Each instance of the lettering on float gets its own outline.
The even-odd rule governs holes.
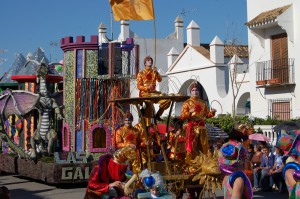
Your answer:
[[[63,167],[62,170],[62,174],[61,179],[64,180],[74,180],[78,179],[82,180],[85,179],[89,179],[89,167],[85,167],[84,170],[80,167]]]
[[[61,168],[61,179],[64,180],[75,180],[79,179],[81,180],[85,179],[89,179],[90,169],[88,166],[83,168],[79,166],[71,166],[68,164],[76,163],[87,163],[87,158],[85,153],[79,152],[68,152],[67,157],[66,159],[60,159],[59,153],[55,151],[54,155],[55,163],[60,164],[67,164],[69,165]]]

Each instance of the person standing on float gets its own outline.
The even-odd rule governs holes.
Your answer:
[[[209,149],[208,138],[207,132],[205,124],[205,118],[209,118],[214,116],[216,111],[215,109],[209,110],[207,106],[205,101],[201,99],[198,86],[195,82],[190,87],[190,94],[191,94],[190,98],[183,103],[180,119],[183,120],[188,120],[187,124],[185,128],[186,132],[186,149],[187,153],[186,158],[186,163],[188,163],[192,160],[201,152],[206,155]]]

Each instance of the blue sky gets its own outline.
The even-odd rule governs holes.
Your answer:
[[[81,35],[85,36],[89,39],[90,35],[97,35],[98,27],[101,21],[107,26],[107,35],[111,38],[110,17],[110,9],[109,0],[47,0],[5,0],[0,3],[0,58],[8,60],[0,65],[0,76],[10,68],[14,60],[16,53],[21,53],[26,57],[28,51],[32,53],[39,47],[44,49],[47,57],[53,61],[58,61],[63,58],[63,53],[59,46],[60,39],[67,36],[71,36],[75,37]],[[156,38],[163,38],[174,31],[174,20],[178,15],[182,15],[185,29],[192,19],[200,26],[201,43],[210,43],[216,34],[224,41],[234,37],[238,39],[239,43],[243,44],[247,44],[247,27],[243,24],[247,21],[246,4],[246,0],[153,0],[154,6],[156,29]],[[148,38],[154,38],[154,25],[153,21],[130,21],[130,29],[141,37]],[[120,23],[113,20],[113,26],[114,40],[120,32]],[[2,50],[8,50],[3,55]],[[56,47],[55,43],[58,43]]]

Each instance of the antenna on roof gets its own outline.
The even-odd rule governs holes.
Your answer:
[[[197,8],[193,9],[187,10],[184,8],[183,8],[179,15],[184,16],[182,17],[186,17],[189,13],[194,12],[199,10]]]
[[[51,57],[52,53],[52,48],[54,48],[54,60],[53,63],[54,62],[58,61],[56,59],[56,55],[55,57],[56,53],[56,48],[58,44],[58,42],[56,41],[50,41],[50,62],[52,62],[52,61]]]
[[[0,56],[0,65],[5,62],[8,60],[5,58],[1,58]],[[0,49],[0,54],[4,54],[9,50],[4,49]]]

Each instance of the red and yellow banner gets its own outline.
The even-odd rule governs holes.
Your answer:
[[[110,4],[114,15],[114,19],[117,21],[124,20],[153,20],[154,18],[154,11],[153,4],[152,0],[110,0]]]

